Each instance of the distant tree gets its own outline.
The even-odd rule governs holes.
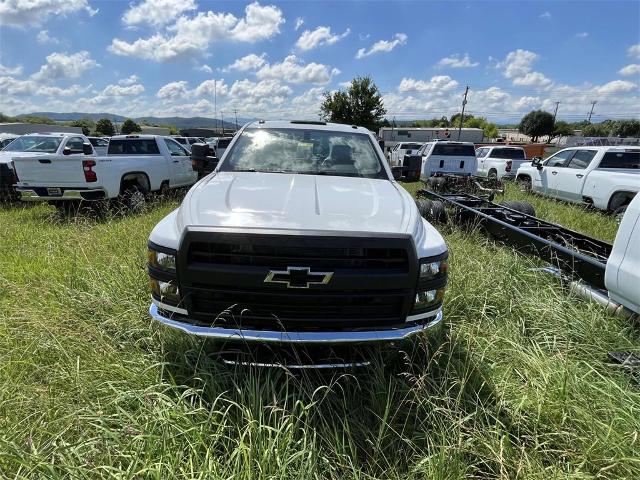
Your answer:
[[[18,121],[26,123],[35,124],[40,124],[55,125],[56,123],[55,121],[47,117],[30,115],[23,115],[18,117]]]
[[[582,130],[582,135],[586,137],[605,137],[609,135],[609,129],[607,126],[600,123],[601,124],[589,124],[585,126]]]
[[[565,136],[569,136],[573,135],[574,129],[572,125],[565,121],[560,120],[555,122],[554,129],[550,137],[550,141],[553,138],[557,138]]]
[[[121,133],[124,134],[130,134],[134,132],[141,132],[142,130],[140,126],[136,122],[131,119],[126,119],[123,123],[121,129]]]
[[[358,77],[353,79],[347,91],[328,92],[324,92],[324,100],[320,108],[324,118],[329,121],[363,126],[374,131],[380,124],[386,113],[379,90],[370,77]]]
[[[636,120],[620,120],[613,123],[610,133],[612,136],[623,137],[640,137],[640,121]]]
[[[8,123],[17,122],[18,120],[17,118],[6,115],[0,112],[0,123]]]
[[[103,135],[108,136],[113,136],[115,133],[115,128],[112,122],[107,118],[103,118],[98,120],[96,124],[96,132]]]
[[[533,110],[523,117],[518,127],[519,132],[529,136],[533,142],[538,142],[539,137],[552,134],[554,130],[554,122],[553,115],[548,112],[540,110]]]
[[[81,119],[73,121],[70,125],[76,127],[81,127],[84,135],[88,136],[95,127],[96,125],[92,119],[86,117]]]
[[[452,127],[457,127],[459,126],[461,113],[457,113],[453,115],[452,115],[449,121],[449,125]],[[474,118],[474,116],[470,114],[466,114],[464,117],[465,122],[470,120]]]

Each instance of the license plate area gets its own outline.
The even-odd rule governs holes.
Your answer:
[[[57,187],[48,187],[47,190],[47,192],[49,196],[62,196],[62,192],[61,188]]]

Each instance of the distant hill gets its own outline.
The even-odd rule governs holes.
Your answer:
[[[143,123],[155,125],[173,125],[180,129],[201,127],[208,128],[222,127],[221,120],[208,117],[157,117],[150,116],[146,117],[134,117],[133,120],[139,123]],[[107,118],[112,121],[120,123],[129,117],[108,113],[93,113],[71,112],[66,113],[48,112],[34,112],[28,114],[16,116],[19,117],[29,115],[47,117],[55,121],[62,122],[73,121],[85,118],[89,118],[96,121],[102,118]],[[235,123],[224,120],[224,127],[231,129],[236,128]],[[254,119],[238,118],[238,123],[242,125]]]

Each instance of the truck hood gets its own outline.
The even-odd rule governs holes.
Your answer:
[[[36,157],[41,156],[52,155],[54,154],[42,152],[33,152],[11,151],[0,151],[0,163],[6,163],[11,162],[13,158],[28,157]]]
[[[388,180],[333,176],[248,172],[220,172],[197,184],[185,198],[176,217],[176,226],[180,232],[187,225],[246,228],[273,228],[342,231],[363,231],[381,233],[406,233],[411,224],[413,201],[407,192],[395,183]]]

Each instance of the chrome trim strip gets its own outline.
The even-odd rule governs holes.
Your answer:
[[[34,190],[17,188],[16,191],[20,193],[20,199],[23,201],[41,201],[64,200],[84,200],[81,193],[92,193],[101,192],[106,193],[103,189],[79,190],[66,190],[62,196],[40,196]],[[90,201],[89,199],[84,201]]]
[[[163,303],[152,297],[152,302],[160,308],[164,310],[166,310],[183,315],[188,315],[188,313],[186,309],[184,309]]]
[[[442,313],[441,312],[441,307],[440,309],[414,315],[410,315],[406,317],[406,321],[409,322],[422,320],[426,318],[432,317],[437,315],[438,312]]]
[[[157,305],[152,303],[149,309],[150,315],[157,321],[172,328],[177,329],[196,336],[251,342],[280,343],[371,343],[389,341],[400,341],[420,332],[433,329],[441,324],[443,319],[442,309],[438,310],[433,320],[426,324],[416,325],[395,329],[371,331],[316,332],[289,332],[250,330],[245,330],[234,328],[212,327],[199,326],[170,319],[159,314]]]
[[[249,366],[249,367],[274,368],[297,369],[329,369],[346,368],[363,367],[371,365],[370,361],[339,363],[300,364],[289,364],[267,363],[248,361],[235,361],[227,359],[223,359],[223,362],[228,365]]]

